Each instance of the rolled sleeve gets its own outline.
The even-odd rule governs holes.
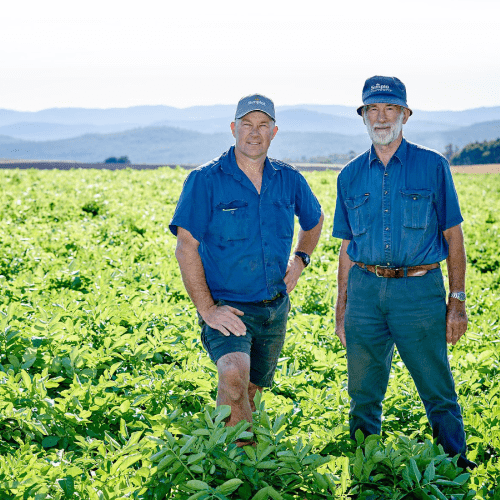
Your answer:
[[[210,197],[209,188],[206,177],[200,170],[195,170],[190,173],[186,179],[172,219],[169,225],[169,228],[173,235],[177,236],[177,228],[181,227],[189,231],[194,238],[200,242],[203,240],[210,220]]]
[[[321,215],[321,206],[303,175],[298,172],[297,173],[299,181],[298,184],[298,189],[296,190],[295,207],[295,215],[298,217],[300,226],[304,231],[308,231],[314,228],[319,222]]]

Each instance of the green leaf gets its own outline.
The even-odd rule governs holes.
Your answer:
[[[268,495],[274,500],[283,500],[283,498],[280,493],[279,493],[271,486],[269,486]]]
[[[45,449],[53,447],[55,447],[58,443],[60,439],[59,437],[55,436],[46,436],[42,441],[42,445]]]
[[[470,477],[470,473],[464,473],[454,478],[453,481],[462,485],[464,484],[468,481]]]
[[[286,423],[287,421],[287,415],[281,414],[276,418],[276,419],[272,427],[272,430],[275,435]]]
[[[183,455],[187,451],[189,450],[196,439],[196,437],[195,436],[191,436],[181,449],[179,453],[179,455]]]
[[[130,408],[130,402],[129,400],[125,400],[120,406],[120,410],[122,414],[126,413]]]
[[[256,455],[254,447],[250,445],[246,445],[248,446],[244,446],[243,449],[248,457],[251,459],[249,460],[255,461],[256,459]]]
[[[209,490],[210,486],[205,482],[200,480],[189,480],[191,481],[187,481],[186,485],[190,488],[196,490]]]
[[[240,479],[238,478],[234,478],[227,481],[221,485],[217,487],[217,491],[218,490],[225,495],[227,495],[232,493],[244,482]]]
[[[428,465],[424,473],[424,482],[427,483],[432,482],[435,476],[435,469],[434,460],[431,460],[431,461]]]
[[[420,483],[422,476],[419,470],[415,460],[414,458],[410,458],[410,476],[417,482],[415,483]]]
[[[437,479],[435,481],[436,484],[450,486],[461,486],[461,484],[457,482],[451,480]]]
[[[403,468],[402,475],[403,479],[405,482],[409,487],[413,487],[413,482],[410,476],[410,471],[408,466],[407,466]]]
[[[353,471],[353,472],[355,476],[358,480],[361,479],[363,468],[363,458],[364,460],[363,453],[361,449],[362,448],[357,448],[356,451],[356,457],[354,462]]]
[[[203,459],[206,455],[205,453],[197,453],[199,454],[195,454],[188,457],[187,463],[189,464],[193,464],[198,462]]]
[[[278,463],[274,461],[263,461],[265,462],[260,462],[255,465],[256,468],[261,469],[277,469],[278,467]]]
[[[61,479],[57,480],[57,481],[59,485],[63,490],[65,494],[65,498],[69,498],[73,496],[75,490],[74,485],[74,481],[73,477],[69,476],[68,476],[63,479]]]
[[[355,433],[355,437],[357,444],[357,446],[359,446],[364,442],[365,438],[363,432],[359,429],[357,429]]]
[[[252,497],[252,499],[250,500],[267,500],[269,497],[269,487],[265,487],[261,489]]]
[[[437,497],[441,500],[448,500],[447,498],[436,485],[432,484],[429,485],[429,486]]]
[[[216,408],[216,410],[213,415],[214,421],[216,425],[221,422],[225,419],[230,416],[231,412],[231,407],[228,405],[221,405]]]

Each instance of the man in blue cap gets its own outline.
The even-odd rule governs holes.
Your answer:
[[[333,236],[342,239],[339,260],[336,312],[336,333],[346,349],[348,364],[348,390],[351,398],[350,429],[352,439],[359,428],[365,435],[381,433],[382,404],[388,384],[394,347],[396,346],[415,383],[433,430],[433,434],[449,455],[460,455],[458,465],[464,468],[474,468],[475,464],[466,458],[466,443],[463,421],[447,356],[447,343],[456,344],[467,328],[465,283],[466,257],[461,226],[462,218],[448,162],[439,153],[411,143],[403,137],[402,128],[413,113],[407,104],[405,86],[398,78],[375,76],[366,80],[362,94],[363,104],[357,111],[366,125],[372,142],[370,149],[347,164],[338,177]],[[440,264],[446,258],[450,293],[447,300]]]
[[[236,144],[219,157],[191,172],[187,177],[170,226],[172,233],[178,237],[176,252],[184,284],[198,312],[203,345],[218,369],[218,387],[217,404],[230,405],[232,410],[228,426],[245,419],[251,423],[255,392],[271,386],[278,358],[284,342],[287,317],[290,309],[289,293],[293,290],[319,239],[323,220],[321,207],[304,178],[294,167],[267,157],[267,151],[278,129],[275,124],[275,111],[273,101],[259,94],[253,94],[240,99],[231,128]],[[300,228],[296,247],[290,257],[294,227],[294,215],[298,216]]]

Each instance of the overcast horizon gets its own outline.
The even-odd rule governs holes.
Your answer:
[[[0,108],[19,111],[36,111],[54,108],[79,108],[96,109],[125,108],[141,105],[164,105],[180,108],[221,104],[235,105],[242,96],[257,92],[271,97],[278,107],[304,103],[330,105],[359,106],[364,80],[376,74],[396,76],[406,84],[410,108],[426,111],[455,111],[500,105],[499,79],[500,73],[500,4],[495,0],[477,0],[473,5],[467,0],[410,0],[406,2],[387,0],[380,4],[367,0],[352,2],[311,1],[297,9],[284,0],[270,2],[258,0],[249,5],[223,0],[212,3],[188,2],[176,3],[144,0],[139,4],[130,0],[91,0],[69,3],[62,0],[26,1],[5,4],[0,23],[0,59],[2,70],[0,82]]]

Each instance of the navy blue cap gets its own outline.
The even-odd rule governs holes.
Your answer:
[[[260,111],[266,114],[275,121],[275,111],[274,104],[272,100],[260,94],[251,94],[240,99],[238,103],[236,112],[235,119],[238,119],[253,111]]]
[[[392,104],[402,106],[408,109],[411,116],[412,110],[407,106],[406,90],[405,86],[397,77],[373,76],[365,81],[362,96],[363,105],[357,109],[357,113],[362,117],[362,111],[364,106],[369,104],[382,103]]]

